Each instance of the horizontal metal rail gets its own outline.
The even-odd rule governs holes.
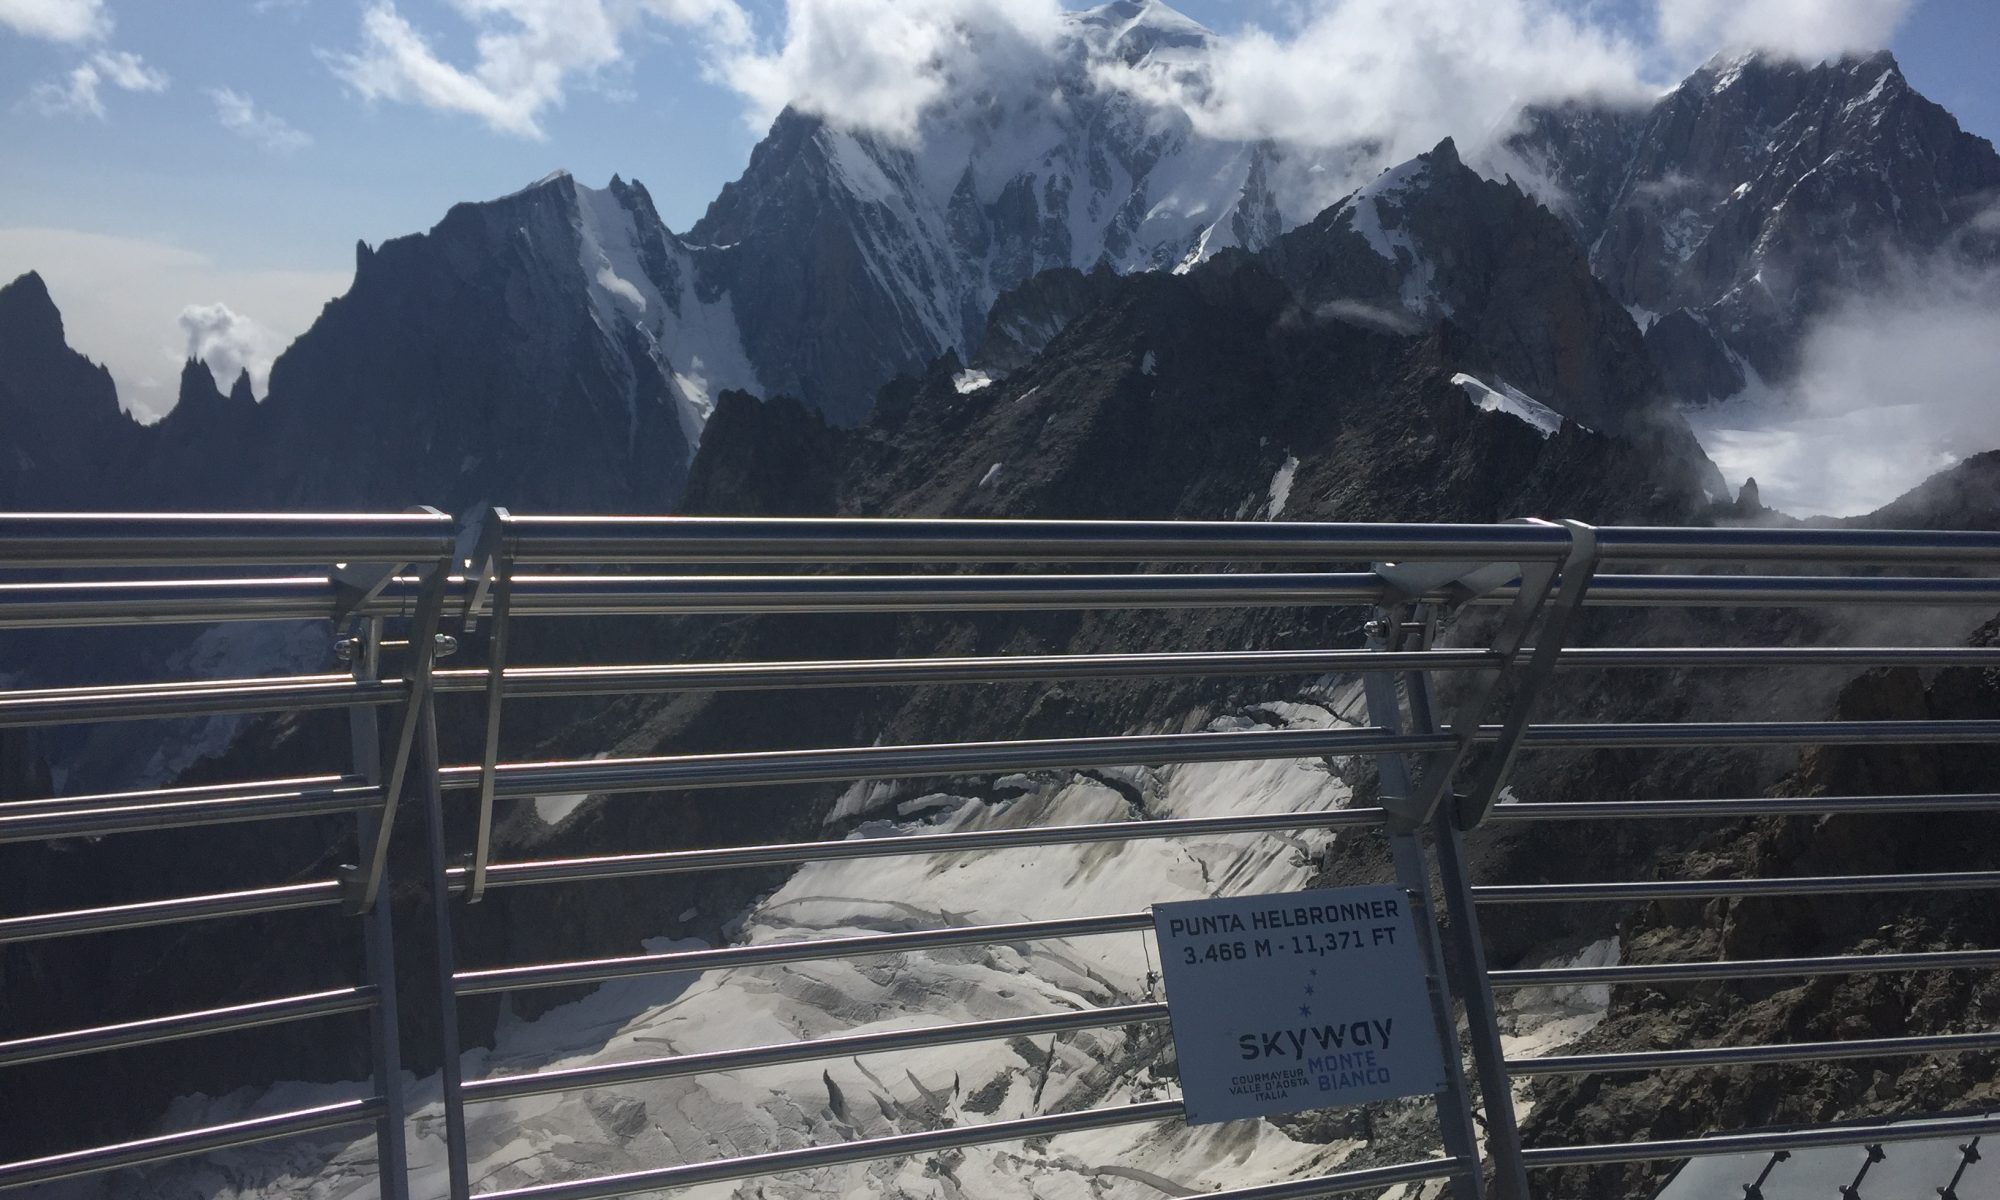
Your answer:
[[[1026,655],[968,658],[677,664],[507,669],[503,688],[508,697],[550,697],[668,691],[717,691],[792,688],[830,688],[1254,674],[1316,674],[1364,670],[1468,670],[1494,666],[1498,657],[1482,648],[1385,654],[1359,650],[1258,651],[1090,655]],[[481,669],[437,671],[433,683],[440,692],[482,692],[489,676]]]
[[[504,674],[504,692],[510,699],[655,692],[867,687],[1263,674],[1312,674],[1382,670],[1475,670],[1497,666],[1498,656],[1488,649],[1467,648],[1404,652],[1349,650],[1242,651],[1085,655],[1018,655],[981,657],[509,668]],[[1954,647],[1564,649],[1557,666],[1571,669],[1792,666],[1978,665],[2000,667],[2000,649]],[[433,684],[441,693],[483,692],[489,675],[479,668],[437,671]]]
[[[1747,746],[1923,744],[1983,743],[2000,740],[2000,720],[1909,720],[1889,721],[1602,723],[1532,725],[1522,736],[1522,749],[1668,748],[1682,746]],[[1478,740],[1493,740],[1497,733],[1496,726],[1481,729]]]
[[[15,917],[0,918],[0,944],[139,928],[167,924],[338,905],[345,900],[343,884],[336,880],[323,881]]]
[[[2000,888],[2000,871],[1865,876],[1809,876],[1777,878],[1567,883],[1530,885],[1489,885],[1472,887],[1472,896],[1479,903],[1543,903],[1665,900],[1700,898],[1819,895],[1853,893],[1950,891]]]
[[[1560,559],[1569,548],[1568,532],[1559,526],[1474,524],[1120,521],[1035,521],[954,519],[619,517],[512,515],[502,519],[506,549],[517,561],[612,563],[1054,561],[1178,560],[1321,561]],[[1645,527],[1603,527],[1596,531],[1601,555],[1608,561],[1652,563],[1682,561],[2000,564],[2000,536],[1989,532]]]
[[[0,804],[0,842],[36,841],[75,836],[95,836],[132,831],[359,812],[383,807],[383,791],[354,777],[326,775],[291,779],[89,795]]]
[[[1570,967],[1499,970],[1489,973],[1491,987],[1500,988],[1642,984],[1722,979],[1739,979],[1960,969],[2000,969],[2000,949],[1961,950],[1673,963],[1642,963],[1595,967]]]
[[[1370,606],[1391,598],[1379,577],[1368,573],[1292,574],[1220,574],[1010,576],[619,576],[523,575],[512,578],[514,615],[559,616],[1186,608],[1256,606]],[[324,619],[334,616],[339,595],[329,577],[0,584],[0,629]],[[2000,602],[2000,579],[1687,575],[1596,576],[1583,603],[1589,606],[1993,605]],[[421,584],[398,577],[356,610],[365,616],[410,616],[418,606]],[[451,607],[487,616],[491,599],[454,575]],[[1517,589],[1503,586],[1471,601],[1483,605],[1512,604]]]
[[[491,864],[489,868],[489,887],[517,886],[886,857],[982,852],[1006,848],[1130,841],[1183,837],[1286,833],[1316,829],[1381,824],[1386,814],[1377,807],[1205,818],[1180,818],[848,839]],[[454,888],[463,888],[468,868],[453,868],[447,872]]]
[[[197,563],[207,566],[230,566],[435,561],[452,553],[456,532],[454,519],[442,513],[337,514],[0,513],[0,567],[12,569],[166,567]]]
[[[566,616],[844,612],[941,612],[1097,609],[1151,609],[1260,606],[1374,605],[1385,592],[1381,578],[1371,573],[1152,573],[1101,575],[945,575],[649,576],[515,575],[509,608],[514,616]]]
[[[1194,1200],[1312,1200],[1316,1198],[1378,1189],[1405,1183],[1465,1175],[1472,1169],[1471,1164],[1457,1158],[1439,1158],[1402,1164],[1361,1169],[1299,1180],[1195,1194]]]
[[[864,778],[905,778],[1146,764],[1281,760],[1397,750],[1439,750],[1452,744],[1449,735],[1394,735],[1366,727],[1335,730],[1280,730],[846,748],[503,764],[497,769],[496,796],[523,797],[579,792],[598,793],[830,782]],[[438,771],[440,786],[447,790],[469,790],[479,785],[480,767],[455,765]]]
[[[1547,1056],[1506,1060],[1509,1070],[1517,1076],[1596,1074],[1840,1060],[1846,1059],[1929,1055],[2000,1049],[2000,1030],[1952,1034],[1879,1038],[1772,1045],[1725,1046],[1683,1049]]]
[[[829,563],[1207,561],[1264,562],[1366,562],[1413,559],[1470,560],[1560,559],[1568,550],[1569,534],[1561,527],[1530,525],[1173,521],[1077,521],[934,519],[539,516],[511,514],[502,519],[504,552],[516,562],[623,564],[660,563]]]
[[[1565,647],[1561,651],[1556,666],[1566,669],[1810,667],[1827,666],[2000,666],[2000,648],[1956,646],[1926,647],[1620,647],[1598,648]],[[1533,646],[1520,651],[1522,658],[1533,656]]]
[[[1811,576],[1628,575],[1595,575],[1583,604],[1594,607],[1758,606],[1763,607],[1892,604],[1910,606],[1989,605],[2000,599],[2000,579],[1980,578]],[[1511,602],[1515,589],[1499,589],[1480,598],[1476,603],[1493,604]]]
[[[1448,749],[1454,742],[1449,734],[1395,735],[1370,727],[1335,730],[1280,730],[822,749],[502,764],[496,770],[495,796],[514,798],[570,793],[605,793],[980,774],[1125,765],[1294,759],[1391,751],[1420,752]],[[1565,750],[1723,745],[1742,746],[1981,743],[2000,739],[2000,720],[1981,721],[1907,721],[1557,724],[1532,727],[1521,738],[1524,750]],[[438,781],[445,790],[468,790],[479,786],[480,767],[468,765],[441,768]],[[1500,728],[1489,725],[1474,735],[1479,742],[1497,740]]]
[[[734,969],[843,958],[906,953],[945,948],[1053,940],[1152,930],[1150,913],[1134,913],[982,925],[759,944],[464,971],[453,977],[459,995],[488,994],[512,990],[596,983],[647,975]]]
[[[1184,1116],[1183,1104],[1176,1099],[1031,1117],[765,1153],[724,1160],[650,1169],[572,1182],[554,1182],[484,1193],[485,1200],[590,1200],[691,1187],[705,1184],[893,1158],[901,1158],[978,1145],[1020,1141],[1077,1132],[1159,1122]]]
[[[1524,1162],[1533,1170],[1623,1162],[1651,1161],[1755,1153],[1866,1146],[1875,1144],[2000,1134],[2000,1116],[1920,1118],[1891,1124],[1852,1125],[1801,1129],[1769,1129],[1692,1138],[1606,1144],[1530,1148],[1523,1151]]]
[[[328,576],[296,576],[279,578],[40,583],[0,583],[0,629],[63,628],[143,624],[174,624],[245,621],[328,619],[334,614],[338,593]]]
[[[373,1122],[384,1108],[381,1099],[373,1097],[331,1104],[29,1160],[0,1164],[0,1190],[97,1174],[120,1169]]]
[[[1874,530],[1850,528],[1790,528],[1786,529],[1606,526],[1595,529],[1601,558],[1622,563],[1687,561],[1728,562],[1808,561],[1859,564],[1933,564],[2000,565],[2000,533],[1988,532]]]
[[[465,1083],[463,1091],[468,1102],[483,1102],[721,1072],[735,1071],[815,1060],[1129,1025],[1165,1022],[1169,1011],[1163,1002],[813,1039],[804,1041],[505,1076]]]
[[[0,1041],[0,1067],[76,1056],[119,1048],[160,1043],[217,1033],[368,1010],[377,1002],[375,987],[361,985],[199,1011]]]
[[[348,674],[283,678],[137,684],[0,692],[0,728],[39,725],[327,708],[398,703],[407,696],[407,688],[396,682],[359,682]]]
[[[1831,796],[1597,801],[1554,803],[1501,803],[1490,809],[1489,820],[1527,822],[1577,820],[1740,818],[1756,816],[1801,816],[1968,811],[2000,811],[2000,793],[1927,793],[1896,796]]]

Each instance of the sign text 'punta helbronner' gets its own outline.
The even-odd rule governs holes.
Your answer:
[[[1442,1066],[1421,951],[1404,893],[1394,887],[1375,886],[1157,905],[1154,913],[1189,1124],[1203,1124],[1435,1092],[1442,1084]]]

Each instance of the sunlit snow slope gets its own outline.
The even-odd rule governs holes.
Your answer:
[[[477,1106],[470,1119],[474,1191],[1175,1096],[1165,1027],[1156,1025],[825,1061]],[[496,1049],[466,1054],[468,1078],[1136,1002],[1153,995],[1151,934],[1130,933],[1069,941],[995,946],[616,983],[532,1021],[504,1022]],[[755,943],[995,922],[1133,912],[1159,901],[1292,890],[1307,884],[1331,831],[1291,835],[1147,841],[807,866],[743,916],[736,941]],[[1297,1141],[1265,1121],[1188,1129],[1177,1121],[706,1188],[687,1195],[789,1198],[851,1196],[1133,1198],[1175,1195],[1336,1170],[1362,1143]],[[985,798],[945,794],[896,797],[887,788],[856,786],[833,816],[857,836],[1326,809],[1348,805],[1352,789],[1320,762],[1294,761],[1007,777]],[[117,1181],[108,1196],[316,1197],[325,1200],[372,1195],[373,1143],[365,1138],[349,1145],[260,1149]],[[1511,1030],[1537,1048],[1574,1037],[1594,1023],[1602,996],[1543,994],[1525,997]],[[261,1094],[184,1102],[170,1120],[178,1126],[333,1098],[336,1089],[287,1085]],[[412,1148],[417,1194],[442,1194],[445,1182],[436,1080],[420,1084]],[[1255,710],[1258,720],[1302,728],[1359,723],[1359,690],[1347,686],[1321,704],[1271,703]],[[1249,726],[1244,716],[1209,722],[1217,730]],[[653,949],[692,947],[664,936]]]

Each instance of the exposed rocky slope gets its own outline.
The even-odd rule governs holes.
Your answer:
[[[1885,52],[1810,65],[1760,55],[1717,57],[1649,108],[1627,109],[1585,102],[1531,110],[1510,145],[1573,224],[1599,278],[1645,322],[1686,314],[1661,331],[1658,350],[1684,398],[1695,401],[1724,397],[1743,386],[1745,365],[1774,383],[1791,373],[1803,331],[1842,298],[1879,286],[1904,260],[1932,258],[1986,265],[2000,261],[2000,239],[1982,218],[2000,198],[2000,156],[1989,141],[1963,131],[1948,111],[1913,90],[1892,56]]]

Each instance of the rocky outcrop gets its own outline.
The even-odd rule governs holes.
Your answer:
[[[1913,1057],[1553,1079],[1536,1083],[1524,1134],[1530,1144],[1570,1144],[1701,1135],[1710,1131],[1991,1108],[2000,1095],[1994,1054],[1983,1052],[1932,1058]],[[1575,1048],[1586,1052],[1713,1044],[1774,1044],[1990,1029],[2000,1016],[2000,986],[1988,973],[1935,971],[1615,988],[1609,1016]],[[1619,930],[1624,962],[1657,962],[1945,950],[1995,945],[2000,914],[1979,894],[1856,893],[1846,895],[1649,904],[1628,916]],[[1831,816],[1815,819],[1763,818],[1735,824],[1655,863],[1659,878],[1738,878],[1795,875],[1927,873],[2000,869],[2000,819],[1988,812],[1908,816]],[[2000,784],[1992,754],[1970,747],[1849,747],[1809,750],[1775,793],[1799,796],[1994,791]],[[1927,681],[1909,669],[1869,671],[1844,688],[1828,717],[1843,720],[1993,719],[2000,714],[2000,684],[1989,671],[1952,667]],[[1538,1184],[1549,1197],[1649,1195],[1666,1163],[1538,1172]],[[1972,636],[1974,646],[2000,644],[2000,623],[1989,623]]]
[[[1619,302],[1659,315],[1687,309],[1762,375],[1775,381],[1789,375],[1808,324],[1847,295],[1879,285],[1899,261],[1934,257],[1988,265],[2000,259],[2000,240],[1977,222],[2000,190],[2000,156],[1989,141],[1963,131],[1948,111],[1914,91],[1891,54],[1884,52],[1809,65],[1767,55],[1717,57],[1648,108],[1616,108],[1581,102],[1530,111],[1510,146],[1549,187],[1590,252],[1592,267]]]
[[[143,429],[120,409],[110,373],[68,347],[60,314],[39,274],[30,272],[0,288],[0,510],[42,511],[117,507],[111,489],[145,438]]]

